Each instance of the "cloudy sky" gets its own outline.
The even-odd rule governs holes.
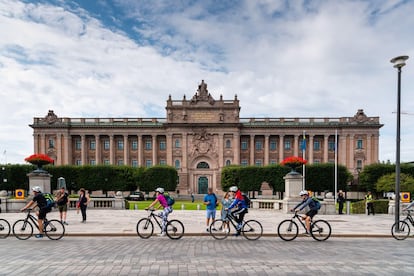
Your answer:
[[[0,0],[0,163],[24,163],[24,158],[33,153],[32,129],[28,125],[33,122],[33,117],[44,117],[50,109],[60,117],[166,117],[165,106],[169,94],[176,100],[193,95],[202,79],[208,84],[209,92],[216,98],[233,99],[236,93],[240,100],[242,117],[351,117],[362,108],[368,116],[379,116],[384,126],[380,132],[380,161],[395,161],[397,88],[397,72],[389,60],[398,55],[410,55],[402,75],[401,161],[414,161],[414,1],[352,0],[262,0],[194,1],[186,0],[148,1],[144,0],[86,1],[53,0],[35,1]]]

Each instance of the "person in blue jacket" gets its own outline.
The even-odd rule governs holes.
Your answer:
[[[306,226],[306,231],[305,235],[310,235],[310,228],[311,220],[318,212],[318,208],[317,204],[309,195],[308,191],[304,190],[299,193],[300,197],[301,195],[302,201],[294,208],[290,210],[293,211],[297,212],[303,209],[307,206],[309,206],[309,211],[307,211],[305,215],[301,218],[306,221],[305,222]]]
[[[231,210],[232,217],[233,215],[235,219],[238,224],[236,229],[237,231],[236,236],[239,236],[243,225],[242,224],[245,215],[248,211],[248,207],[241,192],[237,186],[231,186],[229,190],[232,194],[234,199],[230,206],[225,210],[230,210],[235,207],[237,207],[238,208],[232,211]]]

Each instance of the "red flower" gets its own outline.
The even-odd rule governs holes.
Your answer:
[[[54,163],[54,160],[49,157],[48,155],[44,154],[34,154],[24,159],[25,161],[30,163],[34,165],[40,166],[50,164],[50,163]]]
[[[302,165],[304,165],[308,162],[306,160],[300,157],[293,156],[285,158],[280,164],[282,164],[281,165],[293,168],[298,167]]]

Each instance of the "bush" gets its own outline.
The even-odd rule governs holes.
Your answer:
[[[385,200],[373,200],[374,208],[376,214],[388,214],[388,210],[389,200],[383,199]],[[361,201],[360,201],[352,203],[352,213],[355,214],[365,214],[366,210],[366,205],[364,200],[363,200]]]

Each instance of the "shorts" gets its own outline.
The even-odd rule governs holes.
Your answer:
[[[44,220],[43,219],[47,218],[46,217],[46,214],[51,211],[51,208],[42,208],[39,210],[38,219]]]
[[[58,208],[59,212],[67,212],[67,204],[63,204],[65,205],[58,205]]]
[[[308,216],[312,218],[319,212],[316,210],[311,210],[313,209],[309,210],[306,214],[306,216]]]
[[[208,219],[210,218],[215,219],[216,211],[216,209],[212,210],[207,209],[206,212],[206,218]]]

